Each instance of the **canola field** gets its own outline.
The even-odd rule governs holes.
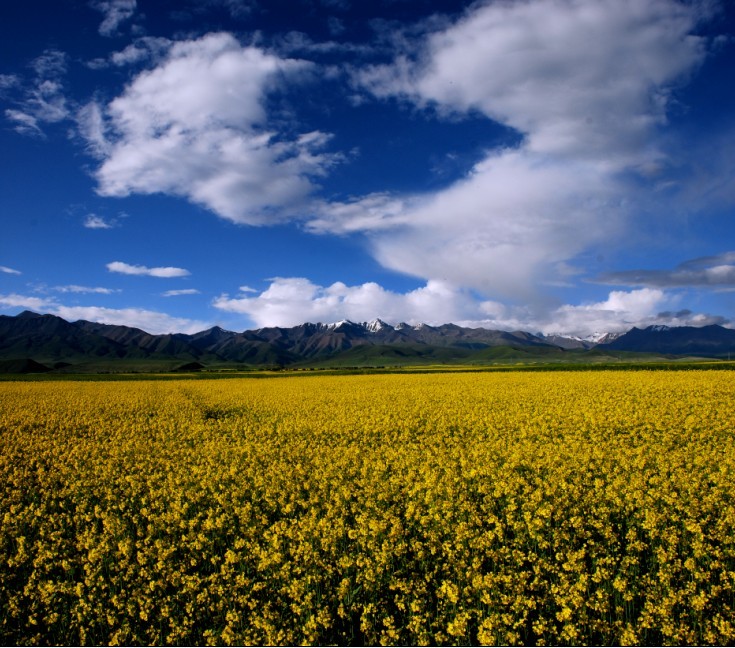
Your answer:
[[[119,382],[10,382],[0,384],[0,639],[3,644],[720,644],[735,643],[735,381],[730,371],[635,372],[581,372],[279,377],[266,379],[188,380]]]

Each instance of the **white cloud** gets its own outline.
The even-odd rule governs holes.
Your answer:
[[[536,314],[526,307],[511,307],[491,302],[482,302],[479,307],[487,313],[487,317],[468,322],[457,322],[461,324],[508,330],[518,329],[550,335],[555,334],[589,337],[603,333],[613,332],[622,333],[635,326],[642,328],[652,325],[685,326],[702,326],[708,324],[728,325],[729,321],[724,317],[702,313],[695,313],[689,310],[664,310],[678,305],[679,297],[657,289],[644,288],[630,291],[612,291],[604,301],[577,304],[565,304]]]
[[[250,15],[254,8],[258,6],[256,0],[210,0],[210,5],[215,6],[219,5],[225,8],[230,14],[232,18],[239,19],[245,18]]]
[[[96,58],[85,63],[90,69],[99,70],[107,69],[111,66],[120,67],[135,65],[147,62],[151,60],[157,61],[164,57],[174,42],[169,39],[161,37],[143,36],[138,38],[132,43],[121,50],[113,52],[106,58]]]
[[[102,323],[136,327],[153,334],[161,334],[178,332],[192,334],[211,327],[211,323],[172,316],[162,312],[136,308],[125,308],[117,309],[98,307],[73,306],[73,307],[58,305],[52,313],[70,321],[81,319]]]
[[[204,321],[175,317],[158,311],[136,308],[109,308],[94,306],[69,306],[59,303],[53,299],[34,297],[16,294],[0,294],[0,308],[20,308],[32,310],[36,312],[53,314],[70,321],[74,321],[82,319],[107,324],[122,325],[139,328],[153,334],[161,334],[178,332],[192,334],[211,327],[211,323]]]
[[[0,74],[0,93],[11,88],[15,87],[20,84],[20,80],[18,76],[13,74]]]
[[[15,269],[5,266],[0,266],[0,272],[8,274],[17,275],[23,274],[21,272]]]
[[[588,335],[598,332],[623,332],[636,325],[644,326],[657,321],[656,314],[673,300],[661,290],[644,288],[644,289],[629,291],[612,291],[606,300],[596,303],[577,305],[564,305],[551,312],[546,319],[537,322],[538,329],[545,333],[564,332],[580,335]]]
[[[155,267],[151,268],[143,265],[133,265],[123,262],[115,261],[106,264],[108,271],[122,274],[131,275],[148,276],[162,278],[170,278],[181,277],[190,275],[189,271],[185,269],[176,267]]]
[[[22,97],[16,101],[17,108],[6,109],[4,114],[7,119],[14,123],[16,132],[25,135],[44,137],[41,125],[45,123],[57,123],[69,118],[70,111],[61,79],[66,72],[67,66],[67,55],[59,50],[46,50],[43,54],[32,61],[30,65],[36,75],[32,83],[23,88]],[[23,85],[16,79],[14,86]]]
[[[111,146],[107,139],[105,131],[105,124],[102,109],[97,102],[91,101],[77,110],[75,117],[79,134],[86,143],[88,152],[92,155],[98,158],[103,158],[111,152]]]
[[[43,54],[33,60],[30,65],[38,79],[42,79],[57,78],[63,76],[67,70],[68,56],[60,50],[52,49],[46,49]]]
[[[306,228],[315,233],[333,233],[340,234],[363,231],[374,232],[387,229],[392,229],[401,224],[410,222],[408,199],[380,192],[360,197],[344,202],[315,202],[312,207],[314,216],[306,223]]]
[[[104,36],[113,36],[117,34],[120,24],[131,18],[134,14],[137,6],[136,0],[95,0],[89,4],[94,9],[104,14],[104,18],[99,27],[99,33]]]
[[[43,132],[38,125],[38,120],[32,115],[20,110],[10,109],[6,109],[4,114],[7,119],[15,123],[14,130],[20,134],[25,135],[35,135],[43,137]]]
[[[118,67],[140,63],[152,59],[156,60],[165,55],[173,43],[171,40],[160,37],[146,37],[137,38],[133,44],[129,45],[121,51],[115,52],[110,55],[110,62],[114,65]]]
[[[49,299],[11,293],[12,294],[0,294],[0,307],[9,308],[22,308],[37,311],[41,311],[49,306]]]
[[[429,322],[441,323],[454,320],[465,313],[470,304],[470,297],[440,281],[430,281],[423,287],[405,294],[400,294],[386,289],[373,282],[352,286],[337,282],[327,287],[319,286],[304,278],[274,278],[268,288],[256,296],[240,296],[231,298],[225,294],[214,300],[214,306],[221,310],[247,315],[258,326],[293,326],[307,321],[318,322],[330,322],[348,319],[355,321],[367,321],[378,317],[387,321],[396,321],[404,320],[410,323]]]
[[[391,219],[398,224],[397,228],[374,232],[371,238],[372,252],[384,266],[419,277],[442,279],[457,285],[475,288],[487,294],[512,299],[534,300],[540,284],[567,279],[559,271],[565,262],[594,242],[613,240],[620,231],[623,213],[615,191],[617,184],[593,167],[550,159],[540,160],[522,150],[504,151],[478,164],[467,178],[442,191],[406,203],[409,207]]]
[[[162,293],[162,296],[166,297],[179,296],[200,294],[200,291],[196,289],[180,289],[178,290],[169,290]]]
[[[526,306],[512,306],[476,297],[471,293],[441,281],[428,281],[425,286],[403,293],[388,290],[373,282],[352,286],[337,282],[329,286],[317,285],[305,278],[273,278],[267,289],[255,295],[253,291],[233,297],[222,295],[212,303],[218,309],[247,316],[257,326],[294,326],[307,321],[327,323],[347,319],[358,322],[369,321],[376,317],[393,324],[404,321],[410,324],[426,323],[436,325],[452,322],[465,326],[504,330],[523,330],[535,333],[573,335],[583,337],[605,332],[623,332],[634,326],[644,327],[653,324],[684,325],[702,325],[708,323],[726,323],[725,318],[683,310],[665,310],[677,305],[677,298],[661,290],[646,288],[629,291],[612,291],[603,301],[578,304],[567,304],[548,309],[535,310]]]
[[[95,214],[88,214],[83,224],[85,228],[94,229],[111,229],[115,227],[114,223],[108,221],[104,218]]]
[[[518,148],[492,151],[465,178],[445,189],[424,195],[367,197],[344,205],[321,205],[309,227],[322,232],[369,231],[374,256],[386,267],[424,279],[439,279],[506,299],[536,301],[540,288],[569,281],[563,270],[572,258],[600,243],[615,244],[630,236],[629,205],[636,189],[622,179],[630,172],[648,172],[664,160],[658,132],[665,125],[666,108],[672,90],[697,68],[705,54],[704,40],[690,34],[700,18],[699,5],[666,0],[523,0],[473,4],[460,20],[450,25],[439,23],[422,41],[418,58],[404,53],[390,65],[376,66],[355,73],[356,81],[378,97],[398,97],[422,107],[432,107],[438,115],[479,113],[519,131],[523,138]]]
[[[597,278],[597,282],[605,284],[668,288],[687,287],[735,288],[735,252],[727,252],[719,255],[704,257],[687,261],[681,264],[672,270],[629,270],[606,273]]]
[[[670,0],[532,0],[521,2],[497,2],[474,5],[458,23],[427,36],[422,59],[415,63],[403,58],[391,66],[376,66],[362,73],[359,79],[379,96],[400,95],[421,104],[433,103],[441,109],[465,112],[474,109],[525,134],[527,150],[535,153],[592,157],[608,161],[617,155],[638,161],[651,128],[665,119],[666,105],[672,86],[704,59],[704,40],[689,34],[699,18],[696,5]]]
[[[63,293],[90,294],[110,294],[119,293],[120,289],[113,289],[102,287],[92,287],[77,285],[68,285],[64,286],[55,286],[52,290]]]
[[[243,47],[230,35],[222,33],[173,44],[166,58],[155,68],[138,74],[121,95],[103,109],[91,103],[81,118],[89,143],[103,161],[95,174],[101,196],[162,193],[184,197],[227,219],[240,223],[263,224],[292,216],[291,209],[303,203],[315,187],[311,178],[322,175],[341,157],[320,152],[330,136],[316,131],[288,141],[267,129],[266,97],[286,76],[295,80],[311,73],[311,65],[304,61],[278,58],[255,47]]]

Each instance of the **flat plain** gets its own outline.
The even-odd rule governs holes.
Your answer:
[[[220,380],[168,378],[164,380],[10,381],[0,383],[0,634],[4,644],[732,644],[735,638],[735,382],[730,371],[445,372],[372,375],[301,375]]]

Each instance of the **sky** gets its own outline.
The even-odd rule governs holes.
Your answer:
[[[13,315],[25,310],[141,328],[152,333],[192,333],[216,325],[234,331],[307,322],[371,321],[460,325],[581,336],[651,325],[735,325],[735,2],[710,0],[123,0],[28,0],[0,5],[0,314]]]

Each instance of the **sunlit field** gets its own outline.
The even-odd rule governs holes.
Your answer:
[[[730,644],[735,640],[735,384],[731,372],[599,372],[322,376],[252,379],[113,382],[9,382],[0,384],[0,638],[4,644]]]

